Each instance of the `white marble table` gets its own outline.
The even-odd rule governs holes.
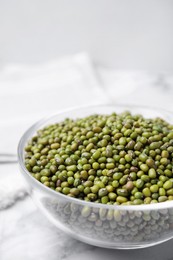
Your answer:
[[[8,207],[0,209],[0,260],[9,260],[14,259],[21,260],[25,259],[26,260],[58,260],[62,259],[73,260],[106,260],[104,259],[113,260],[132,260],[136,259],[141,260],[172,260],[173,258],[172,254],[173,240],[164,243],[151,248],[136,250],[112,250],[91,246],[80,242],[70,237],[58,229],[49,222],[36,207],[35,205],[29,196],[25,194],[22,196],[21,194],[10,202],[10,197]],[[131,93],[125,92],[123,97],[120,95],[118,101],[116,98],[116,89],[114,85],[118,88],[118,84],[122,84],[121,75],[109,71],[105,72],[109,77],[104,77],[105,82],[102,77],[103,89],[109,95],[113,102],[119,101],[124,103],[127,102],[133,104],[150,104],[173,110],[172,100],[173,94],[173,89],[172,78],[164,76],[152,77],[144,77],[144,75],[138,74],[131,75],[131,74],[123,74],[123,80],[126,75],[127,77],[123,84],[127,81],[130,89],[130,78],[132,86],[136,82],[140,87],[135,90],[132,87]],[[12,165],[0,165],[0,187],[7,182],[13,181],[17,184],[22,182],[21,175],[19,174],[18,165],[10,164]],[[104,89],[105,85],[110,86],[108,78],[112,78],[115,82],[110,88]]]

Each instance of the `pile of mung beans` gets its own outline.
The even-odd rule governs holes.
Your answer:
[[[84,118],[72,119],[68,118],[61,122],[46,126],[42,129],[38,130],[36,135],[30,140],[25,148],[25,166],[32,176],[46,186],[65,195],[83,200],[111,205],[129,205],[148,204],[173,200],[173,126],[161,118],[147,119],[140,115],[132,115],[128,110],[120,114],[113,113],[109,115],[94,114]]]

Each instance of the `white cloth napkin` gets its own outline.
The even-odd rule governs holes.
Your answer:
[[[44,64],[31,66],[27,65],[9,65],[0,71],[0,153],[16,153],[17,145],[21,136],[28,127],[36,121],[50,113],[56,113],[56,112],[67,108],[72,107],[102,103],[107,101],[105,94],[100,88],[92,66],[92,64],[87,54],[83,53]],[[15,201],[24,197],[26,193],[23,180],[20,175],[17,165],[0,165],[0,209],[6,208],[12,205]]]
[[[67,108],[90,104],[95,104],[105,102],[106,98],[104,94],[100,89],[89,58],[86,54],[79,54],[60,60],[51,62],[41,65],[29,66],[9,65],[0,72],[0,144],[0,152],[16,152],[16,147],[20,137],[26,128],[39,119],[51,113],[55,113],[59,111]]]

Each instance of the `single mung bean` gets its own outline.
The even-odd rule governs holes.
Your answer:
[[[150,197],[151,195],[151,193],[150,189],[146,187],[146,188],[143,189],[142,192],[145,197]]]
[[[107,195],[108,193],[107,189],[105,188],[101,188],[100,190],[99,188],[98,195],[100,197],[102,197]]]
[[[163,188],[166,190],[168,190],[173,187],[173,182],[172,182],[169,180],[168,180],[163,184]]]
[[[157,184],[154,184],[150,186],[150,190],[153,194],[154,193],[158,192],[159,188]]]
[[[141,164],[140,167],[141,170],[145,172],[148,172],[149,169],[147,164]]]
[[[155,169],[154,168],[150,168],[148,172],[148,176],[152,179],[155,179],[157,175]]]

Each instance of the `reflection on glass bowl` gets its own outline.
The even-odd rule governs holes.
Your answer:
[[[60,229],[73,237],[86,243],[102,247],[109,248],[130,249],[148,247],[168,240],[173,237],[173,201],[168,201],[161,203],[145,205],[108,205],[84,201],[70,197],[57,192],[45,186],[34,178],[26,169],[24,163],[24,148],[31,137],[41,128],[52,123],[59,122],[68,117],[73,119],[87,116],[93,114],[109,114],[113,112],[119,113],[128,110],[133,114],[141,114],[146,117],[160,117],[173,124],[172,114],[163,110],[137,106],[119,105],[100,105],[96,106],[79,108],[62,112],[40,121],[27,130],[21,139],[18,148],[18,158],[21,172],[26,180],[30,194],[34,201],[51,222]]]

